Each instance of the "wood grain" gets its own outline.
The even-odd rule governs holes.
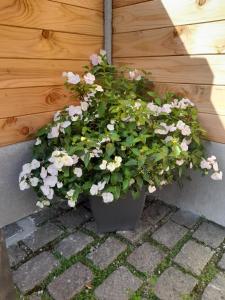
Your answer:
[[[202,24],[186,25],[141,31],[127,33],[113,34],[113,53],[114,57],[159,56],[171,55],[200,54],[210,54],[225,53],[225,21],[220,21],[216,22],[204,23]],[[127,45],[129,45],[129,52],[127,49]]]
[[[84,8],[46,0],[0,0],[0,25],[10,25],[14,26],[35,28],[58,31],[68,32],[92,35],[103,36],[103,17],[102,12],[92,10],[88,10]]]
[[[161,96],[167,92],[172,92],[179,96],[191,99],[195,104],[200,112],[214,114],[219,114],[225,116],[225,86],[207,85],[182,84],[181,84],[165,83],[154,83],[154,90],[158,92]]]
[[[80,7],[82,7],[99,11],[103,11],[103,0],[48,0],[51,1],[62,3],[68,4]]]
[[[11,144],[27,140],[34,138],[36,131],[43,126],[52,120],[52,115],[53,117],[54,112],[43,112],[45,113],[34,114],[16,117],[12,117],[0,119],[0,145],[2,146]]]
[[[127,32],[143,30],[154,28],[160,28],[186,24],[201,23],[212,21],[225,20],[225,1],[218,0],[208,1],[184,0],[181,1],[177,0],[155,0],[153,1],[149,1],[133,5],[117,8],[115,8],[113,12],[114,20],[114,32]],[[198,4],[202,2],[202,5]]]
[[[206,130],[207,134],[207,139],[220,143],[225,143],[225,116],[216,115],[212,114],[199,113],[198,117],[201,124],[204,129]]]
[[[3,26],[0,25],[0,36],[1,42],[0,53],[0,57],[26,58],[34,58],[57,59],[87,59],[94,52],[99,52],[103,43],[102,37],[82,35],[78,34],[63,33],[46,30],[31,29],[15,27]]]
[[[225,55],[206,55],[184,56],[175,56],[157,57],[127,58],[115,58],[113,62],[117,65],[128,65],[133,68],[145,69],[152,73],[151,77],[153,81],[160,82],[185,83],[202,84],[206,84],[225,85]]]
[[[64,86],[56,86],[52,87],[32,87],[26,88],[4,89],[0,89],[0,118],[4,118],[13,116],[17,116],[35,113],[45,112],[50,111],[62,109],[65,106],[76,102],[75,97],[66,90]]]
[[[30,59],[0,59],[0,88],[9,88],[24,87],[41,86],[62,85],[64,81],[62,77],[62,71],[72,71],[76,73],[81,73],[84,64],[89,64],[89,61],[69,60],[52,60]]]
[[[113,0],[113,8],[116,8],[126,6],[135,4],[145,2],[148,0]],[[153,0],[149,0],[151,1]]]

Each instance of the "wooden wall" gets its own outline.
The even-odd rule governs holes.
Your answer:
[[[214,141],[225,143],[225,1],[217,0],[153,0],[149,1],[131,0],[113,0],[113,62],[119,65],[126,64],[136,68],[143,68],[152,72],[152,78],[155,83],[155,88],[161,93],[169,90],[191,99],[195,102],[199,110],[199,118],[208,134],[208,138]]]
[[[51,119],[53,112],[74,101],[63,88],[62,72],[71,70],[80,73],[82,65],[87,63],[91,53],[99,51],[103,44],[103,0],[0,0],[0,145],[12,144],[32,138],[33,133]]]

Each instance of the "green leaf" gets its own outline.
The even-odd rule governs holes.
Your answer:
[[[108,143],[106,146],[106,152],[109,157],[115,152],[115,147],[112,143]]]
[[[127,190],[129,186],[130,179],[126,178],[123,180],[123,191]]]
[[[141,189],[143,185],[143,180],[141,176],[137,176],[139,177],[136,177],[136,181],[139,188]]]
[[[125,166],[137,166],[138,163],[137,160],[133,159],[128,160],[125,164]]]
[[[89,163],[90,159],[90,154],[88,153],[87,152],[84,156],[84,163],[85,167],[87,167]]]

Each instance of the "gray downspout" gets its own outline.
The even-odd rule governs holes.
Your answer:
[[[104,49],[106,50],[108,62],[111,64],[112,62],[112,0],[104,0]]]

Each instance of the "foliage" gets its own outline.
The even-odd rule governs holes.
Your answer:
[[[95,54],[91,55],[92,67],[85,66],[85,72],[82,77],[71,72],[64,73],[66,88],[80,101],[80,105],[72,105],[56,113],[52,122],[40,129],[37,133],[37,139],[33,149],[33,162],[24,165],[19,179],[22,190],[32,186],[41,200],[36,203],[41,207],[48,205],[53,198],[54,194],[67,199],[70,206],[74,206],[80,194],[102,195],[104,203],[111,202],[130,190],[135,198],[143,186],[147,185],[150,193],[187,175],[191,168],[199,170],[204,174],[213,171],[211,177],[217,180],[222,179],[222,173],[219,169],[215,156],[204,159],[204,149],[201,139],[204,133],[199,124],[197,117],[197,109],[189,99],[177,99],[174,94],[168,93],[161,97],[151,90],[152,84],[149,79],[149,74],[143,71],[133,70],[124,67],[120,69],[108,64],[104,51],[100,51],[100,55]]]

